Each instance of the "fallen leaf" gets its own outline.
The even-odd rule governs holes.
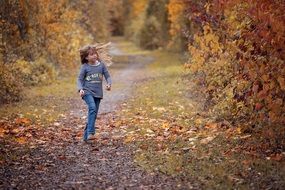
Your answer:
[[[240,139],[243,139],[251,137],[251,135],[243,135],[245,136],[241,136]]]
[[[7,133],[9,131],[3,128],[0,128],[0,137],[3,138],[5,133]]]
[[[147,130],[146,128],[146,132],[149,133],[154,133],[154,131],[148,128]]]
[[[200,141],[202,145],[203,144],[207,144],[212,141],[215,137],[216,136],[211,136],[206,138],[205,138]]]
[[[238,127],[236,130],[238,134],[241,134],[242,132],[241,127]]]
[[[15,128],[9,132],[12,134],[18,134],[21,130],[19,128]]]
[[[58,126],[62,125],[58,122],[55,122],[53,125],[58,127]]]
[[[194,138],[189,138],[188,141],[192,142],[197,140],[197,137],[192,137]]]
[[[18,137],[20,138],[16,138],[16,142],[20,144],[25,144],[27,140],[27,138],[25,137]]]
[[[218,124],[216,123],[210,123],[206,124],[205,128],[217,128]]]
[[[29,124],[31,122],[30,119],[26,118],[17,118],[15,122],[17,124]]]
[[[133,141],[134,139],[134,137],[132,136],[127,136],[125,140],[124,141],[125,143],[129,143]]]
[[[163,123],[163,125],[161,125],[161,128],[166,130],[167,131],[170,127],[168,123]]]
[[[283,155],[281,154],[276,154],[272,156],[271,155],[270,160],[278,161],[281,161],[283,159]]]
[[[153,107],[152,109],[155,111],[156,110],[160,112],[165,112],[167,110],[163,107]]]
[[[59,156],[58,159],[62,160],[66,160],[66,156],[62,155],[63,156]]]
[[[200,125],[198,124],[202,124],[202,120],[201,119],[197,119],[193,122],[195,122],[195,124]]]

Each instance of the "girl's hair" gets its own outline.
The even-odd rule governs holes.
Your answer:
[[[89,61],[85,58],[88,56],[89,52],[90,48],[91,49],[90,45],[85,45],[84,47],[80,48],[79,53],[80,51],[81,64],[87,63]]]
[[[81,63],[83,64],[88,62],[88,60],[86,58],[91,50],[95,51],[99,60],[100,61],[104,62],[107,66],[110,66],[112,63],[112,58],[109,54],[109,45],[111,44],[110,42],[105,44],[100,43],[96,43],[93,45],[86,45],[81,48],[80,48],[79,52],[80,52]]]

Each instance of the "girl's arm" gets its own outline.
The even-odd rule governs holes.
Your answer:
[[[106,82],[107,80],[107,85],[110,86],[111,86],[112,82],[110,75],[107,69],[107,68],[103,62],[103,74],[105,78]]]
[[[80,69],[80,70],[77,80],[77,88],[78,92],[83,89],[84,80],[85,74],[85,68],[83,64]]]

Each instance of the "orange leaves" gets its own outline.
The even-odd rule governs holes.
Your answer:
[[[183,13],[185,9],[185,2],[181,0],[170,0],[169,4],[167,5],[169,17],[168,18],[171,24],[169,32],[171,36],[174,36],[180,33],[182,23],[181,22],[183,18]]]
[[[21,144],[25,144],[27,141],[27,137],[18,137],[14,140],[18,143]]]
[[[277,80],[280,86],[280,89],[284,91],[285,91],[285,76],[278,76]]]
[[[26,118],[17,118],[14,120],[1,120],[0,123],[0,137],[3,138],[11,140],[19,144],[26,144],[31,137],[34,129],[30,119]]]
[[[283,153],[276,153],[278,154],[273,154],[266,158],[269,160],[280,161],[281,161],[285,159],[285,154]]]
[[[3,129],[1,125],[0,132],[0,138],[3,138],[5,134],[9,132],[10,131],[4,128]]]
[[[186,24],[185,12],[186,8],[186,2],[183,0],[170,0],[167,6],[168,14],[168,20],[170,25],[169,30],[169,34],[171,38],[168,43],[167,47],[169,48],[173,48],[177,50],[179,50],[184,42],[182,41],[181,41],[184,36],[182,33],[183,28],[187,27]]]
[[[132,2],[131,0],[132,8],[133,16],[136,17],[137,17],[144,11],[147,6],[148,0],[133,0]]]
[[[187,128],[171,122],[164,119],[156,118],[158,119],[151,119],[146,116],[146,114],[143,114],[139,116],[134,116],[137,118],[129,119],[128,118],[129,125],[134,126],[129,128],[127,133],[127,130],[124,135],[124,143],[138,142],[142,141],[143,142],[147,140],[153,140],[157,142],[171,141],[175,141],[178,137],[182,137],[186,135]],[[120,126],[120,128],[124,129],[124,126]]]
[[[27,118],[17,118],[15,121],[16,124],[30,124],[31,122],[31,120]]]
[[[163,123],[161,126],[162,129],[167,130],[170,128],[168,123]]]

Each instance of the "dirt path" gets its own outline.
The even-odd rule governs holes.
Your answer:
[[[122,57],[125,61],[113,65],[111,69],[113,84],[113,88],[111,92],[105,92],[104,99],[100,106],[100,113],[97,124],[97,131],[99,138],[98,142],[85,143],[81,142],[83,129],[86,118],[86,107],[81,99],[77,97],[66,99],[64,103],[69,104],[73,107],[65,118],[49,126],[42,132],[37,135],[45,136],[45,139],[35,140],[32,148],[19,147],[18,149],[14,149],[17,155],[21,160],[12,160],[1,167],[0,172],[1,181],[0,186],[1,189],[8,189],[12,188],[21,189],[125,189],[184,189],[197,188],[194,182],[183,181],[183,177],[171,177],[158,172],[148,172],[144,171],[133,162],[133,152],[135,151],[132,145],[123,143],[125,128],[116,128],[111,124],[116,121],[116,112],[120,112],[120,104],[131,96],[134,86],[142,80],[147,78],[143,68],[152,61],[151,57],[139,55],[129,55],[121,53],[115,43],[114,55],[118,57]],[[5,145],[7,149],[11,145]]]
[[[122,53],[115,42],[113,45],[113,52],[112,50],[113,55],[122,59],[122,62],[118,63],[114,63],[111,67],[111,73],[113,70],[115,74],[112,77],[113,85],[114,87],[111,93],[107,92],[104,93],[104,98],[101,105],[100,113],[106,113],[116,111],[116,106],[121,102],[127,99],[131,94],[133,88],[139,81],[144,80],[148,76],[142,71],[146,64],[150,64],[152,62],[153,58],[147,56],[137,55],[133,55]]]

